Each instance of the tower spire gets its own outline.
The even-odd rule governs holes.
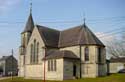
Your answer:
[[[30,0],[30,14],[32,14],[32,0]]]
[[[21,33],[28,32],[32,32],[32,31],[34,27],[34,23],[32,15],[32,0],[30,0],[30,13],[25,27],[24,31]]]
[[[86,18],[84,18],[83,20],[84,22],[84,26],[86,23]]]
[[[85,13],[84,11],[83,16],[84,26],[86,24],[86,20]]]

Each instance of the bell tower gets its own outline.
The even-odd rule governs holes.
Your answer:
[[[33,30],[34,28],[34,23],[32,15],[32,1],[30,4],[30,13],[28,19],[26,23],[26,25],[22,33],[21,34],[21,44],[19,48],[19,75],[20,77],[24,77],[25,75],[25,64],[26,50],[27,46],[30,38]]]
[[[26,25],[22,33],[21,34],[21,51],[20,55],[25,55],[25,51],[26,53],[25,48],[26,48],[32,33],[34,27],[34,23],[32,15],[32,3],[30,3],[30,14],[27,21]]]

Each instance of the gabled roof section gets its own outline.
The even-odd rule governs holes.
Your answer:
[[[37,25],[36,25],[41,36],[44,42],[47,47],[56,47],[57,48],[58,47],[59,37],[60,31],[43,26]]]
[[[46,56],[47,55],[46,58],[47,59],[55,59],[64,58],[75,59],[79,59],[73,52],[66,50],[61,50],[63,51],[57,50],[51,50],[47,51],[47,52]]]
[[[91,33],[93,32],[85,25],[79,25],[81,26],[77,26],[73,28],[66,30],[62,31],[60,34],[59,47],[64,47],[78,45],[95,45],[104,46],[104,44],[93,34],[95,33]]]
[[[24,31],[21,33],[28,32],[32,32],[34,27],[34,23],[32,15],[32,13],[30,13],[30,14],[27,21]]]

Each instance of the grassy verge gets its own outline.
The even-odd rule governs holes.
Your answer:
[[[59,81],[45,81],[48,82],[125,82],[125,74],[115,74],[108,76],[104,77],[92,78],[86,78],[73,80],[69,80]],[[15,77],[17,78],[12,79],[14,80],[8,79],[0,80],[0,82],[44,82],[42,80],[38,80],[26,79]]]

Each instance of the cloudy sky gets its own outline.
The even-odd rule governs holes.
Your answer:
[[[125,27],[125,0],[32,0],[33,2],[33,17],[36,25],[37,24],[38,24],[61,30],[76,26],[80,24],[83,24],[83,18],[86,18],[86,23],[89,28],[95,33],[102,38],[99,38],[104,41],[109,41],[120,34],[120,31],[122,34],[122,29],[120,29]],[[18,55],[18,48],[20,45],[20,34],[23,29],[24,29],[27,18],[29,14],[30,0],[0,0],[0,56],[5,55],[10,55],[11,53],[11,49],[14,49],[15,54],[16,58]]]

